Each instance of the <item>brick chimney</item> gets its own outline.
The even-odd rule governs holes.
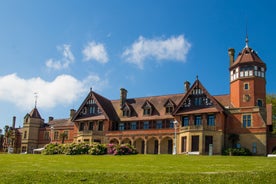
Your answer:
[[[121,108],[122,108],[126,101],[127,97],[127,90],[123,88],[121,88],[120,91],[121,91],[120,98],[120,104]]]
[[[230,58],[230,63],[229,63],[230,65],[231,67],[234,62],[235,53],[235,49],[233,48],[229,48],[228,50],[229,60]]]
[[[185,81],[184,84],[184,91],[185,93],[189,90],[190,86],[190,82],[189,81]]]
[[[74,109],[70,109],[70,119],[72,119],[76,112],[76,110]]]
[[[12,128],[15,129],[16,120],[16,116],[13,116]]]
[[[48,122],[55,120],[53,119],[55,118],[51,116],[48,118]]]

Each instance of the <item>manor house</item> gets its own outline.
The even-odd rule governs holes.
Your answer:
[[[32,153],[34,149],[43,147],[49,143],[78,143],[85,142],[90,144],[94,142],[119,144],[128,143],[135,146],[140,154],[185,154],[189,153],[208,154],[221,154],[224,148],[233,147],[244,147],[248,149],[255,155],[265,155],[276,149],[276,138],[270,136],[269,127],[272,122],[271,105],[266,105],[266,65],[253,49],[248,46],[248,39],[246,39],[246,46],[235,56],[234,48],[228,49],[229,59],[229,76],[230,94],[212,96],[197,77],[193,83],[184,82],[183,93],[177,94],[167,94],[159,96],[147,96],[139,98],[128,98],[126,89],[121,87],[118,100],[111,100],[97,93],[91,89],[78,110],[70,110],[69,118],[63,119],[55,119],[49,116],[48,123],[44,121],[36,107],[25,116],[21,133],[22,138],[20,152]]]

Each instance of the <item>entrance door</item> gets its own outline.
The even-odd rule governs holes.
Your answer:
[[[158,154],[158,140],[155,140],[154,143],[154,154]]]
[[[172,149],[173,143],[171,138],[169,141],[168,139],[168,154],[172,154]]]
[[[192,151],[199,151],[199,136],[192,136]]]
[[[213,144],[213,136],[205,136],[205,153],[209,153],[209,145],[212,144]]]

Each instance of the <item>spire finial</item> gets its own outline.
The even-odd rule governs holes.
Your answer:
[[[34,93],[35,101],[35,109],[37,106],[38,93],[36,92]]]
[[[247,19],[246,21],[246,37],[245,41],[246,43],[245,48],[246,48],[250,47],[248,45],[249,40],[248,39],[248,30]]]

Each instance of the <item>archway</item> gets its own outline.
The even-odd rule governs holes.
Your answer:
[[[128,138],[124,138],[121,142],[121,144],[127,144],[131,145],[132,141]]]
[[[147,142],[147,154],[158,154],[158,139],[154,137],[150,138]]]
[[[173,146],[173,139],[170,137],[166,137],[161,140],[160,149],[160,153],[163,154],[172,154]]]
[[[134,144],[134,146],[138,152],[138,153],[143,154],[145,153],[145,143],[144,139],[140,138],[139,138],[135,140],[133,146]]]
[[[115,138],[112,139],[108,142],[111,144],[119,144],[119,140]]]

